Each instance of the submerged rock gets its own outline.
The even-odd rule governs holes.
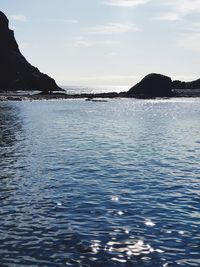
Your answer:
[[[27,90],[51,91],[55,91],[62,90],[56,83],[52,78],[47,75],[42,73],[35,67],[30,64],[21,53],[19,49],[18,45],[15,39],[13,31],[9,29],[9,23],[8,19],[5,14],[0,11],[0,91]]]
[[[129,90],[126,95],[128,97],[138,97],[142,98],[161,97],[167,97],[172,95],[172,81],[170,77],[164,75],[153,73],[146,76],[138,83]]]

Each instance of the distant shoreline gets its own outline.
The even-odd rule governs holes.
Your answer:
[[[28,92],[19,94],[16,92],[10,92],[0,93],[0,101],[24,101],[45,100],[57,100],[78,99],[84,99],[90,101],[92,101],[96,99],[105,99],[124,98],[145,99],[151,99],[156,98],[163,99],[161,98],[182,97],[200,97],[200,89],[185,90],[179,89],[174,89],[172,93],[174,93],[169,97],[148,97],[144,95],[138,95],[132,96],[130,97],[126,95],[126,92],[122,92],[118,93],[117,92],[97,93],[88,93],[72,94],[62,93],[64,92],[58,93],[47,93],[31,94]]]

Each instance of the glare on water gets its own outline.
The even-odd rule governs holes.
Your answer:
[[[199,187],[200,159],[200,99],[177,99],[147,100],[121,99],[110,99],[102,103],[79,100],[62,101],[10,102],[0,103],[0,199],[1,203],[0,246],[0,266],[98,266],[102,267],[127,266],[153,267],[200,266],[199,242],[200,238]]]

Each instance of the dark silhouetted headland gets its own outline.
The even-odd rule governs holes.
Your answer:
[[[151,98],[152,97],[168,97],[172,96],[172,81],[170,77],[159,74],[153,73],[146,76],[138,83],[134,86],[127,92],[126,96],[131,97]]]
[[[47,91],[45,92],[61,90],[52,78],[47,75],[42,73],[35,67],[30,64],[21,53],[19,49],[18,45],[15,39],[13,31],[9,29],[9,23],[8,19],[5,14],[0,11],[0,91],[32,90]]]

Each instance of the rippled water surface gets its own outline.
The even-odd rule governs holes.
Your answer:
[[[200,266],[200,113],[200,99],[182,99],[165,100],[109,100],[105,103],[87,102],[83,100],[20,102],[0,102],[0,197],[1,205],[0,214],[0,266],[93,266],[97,267],[124,266],[172,267],[177,266]]]

